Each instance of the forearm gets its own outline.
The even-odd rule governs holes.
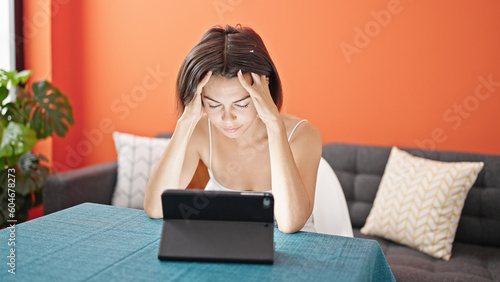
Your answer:
[[[275,200],[275,216],[281,231],[288,233],[292,233],[300,230],[304,225],[308,219],[312,211],[312,203],[298,169],[288,142],[284,123],[280,120],[268,127],[268,135],[271,165],[272,179],[272,189]]]
[[[169,143],[160,160],[156,166],[148,181],[145,193],[144,204],[144,208],[147,214],[153,218],[158,218],[162,217],[161,195],[165,189],[175,189],[182,188],[181,177],[188,144],[196,124],[185,122],[180,119],[177,124],[176,128]]]

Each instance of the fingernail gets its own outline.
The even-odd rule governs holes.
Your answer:
[[[238,72],[238,74],[242,74],[241,68]]]

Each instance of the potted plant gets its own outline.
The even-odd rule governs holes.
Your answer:
[[[0,176],[0,227],[6,226],[9,220],[15,220],[19,223],[27,220],[28,210],[42,203],[42,186],[49,173],[49,167],[44,163],[48,160],[42,155],[36,155],[30,152],[32,148],[39,140],[50,136],[54,133],[59,136],[64,137],[73,123],[72,109],[66,96],[46,80],[33,83],[31,93],[24,85],[32,72],[28,70],[19,72],[15,71],[10,72],[0,69],[0,138],[1,142],[0,149],[0,164],[2,168]]]

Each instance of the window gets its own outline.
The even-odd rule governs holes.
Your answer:
[[[14,0],[9,0],[7,1],[0,1],[0,64],[0,68],[8,71],[12,71],[16,68],[15,49],[15,31],[14,4]]]

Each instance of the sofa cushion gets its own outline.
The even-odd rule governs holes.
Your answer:
[[[431,151],[415,149],[402,149],[414,155],[435,160],[451,162],[466,161],[484,161],[484,167],[478,176],[466,199],[455,237],[455,241],[500,247],[500,156],[457,152]],[[360,228],[364,225],[371,208],[390,153],[391,147],[371,146],[348,144],[333,143],[323,146],[323,156],[331,165],[338,177],[343,189],[347,201],[353,227]]]
[[[483,162],[442,162],[414,156],[393,146],[372,208],[365,224],[361,231],[363,233],[383,237],[410,246],[435,257],[449,260],[457,226],[466,196],[476,179],[479,172],[483,166]]]
[[[137,136],[124,133],[114,132],[113,135],[117,152],[117,181],[113,196],[111,201],[112,205],[131,208],[142,209],[147,182],[156,165],[160,159],[170,139],[166,138],[154,138]]]
[[[362,234],[358,227],[354,231],[354,237],[376,240],[380,245],[389,264],[396,281],[472,281],[476,282],[483,281],[500,281],[500,248],[496,247],[478,246],[478,245],[459,242],[455,242],[453,248],[453,255],[449,261],[440,260],[424,254],[414,249],[374,236]]]

